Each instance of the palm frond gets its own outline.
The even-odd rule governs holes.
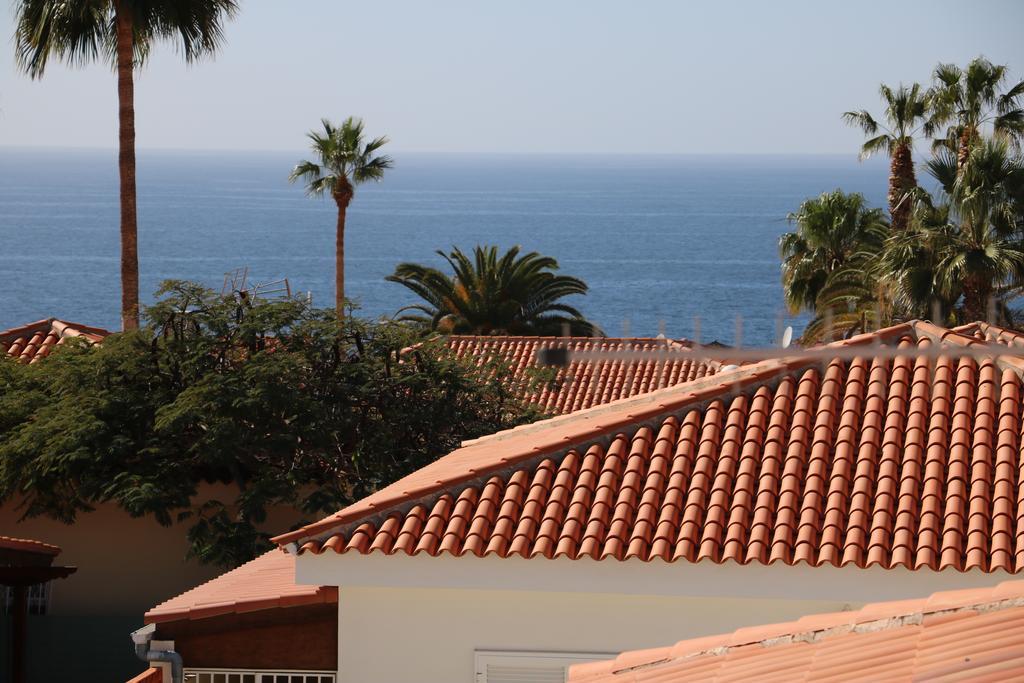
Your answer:
[[[455,248],[448,252],[437,252],[450,268],[452,276],[430,266],[412,263],[401,263],[387,280],[403,285],[423,301],[415,310],[428,315],[432,329],[444,333],[503,334],[559,334],[564,327],[585,335],[600,333],[599,329],[583,317],[579,310],[563,301],[566,297],[586,294],[587,286],[582,280],[557,273],[558,265],[555,259],[533,252],[522,253],[520,246],[512,247],[502,254],[493,246],[477,246],[470,254]]]

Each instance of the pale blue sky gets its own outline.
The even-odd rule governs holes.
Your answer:
[[[305,146],[302,135],[324,116],[363,115],[372,134],[389,133],[394,151],[660,153],[834,153],[854,150],[861,137],[838,119],[844,109],[877,106],[877,83],[927,80],[936,61],[964,62],[979,54],[1012,66],[1015,77],[1024,77],[1024,0],[922,1],[687,2],[666,0],[436,0],[241,0],[242,14],[227,29],[227,44],[216,60],[187,68],[168,47],[162,47],[136,81],[139,148],[299,150]],[[42,81],[32,82],[15,71],[12,46],[13,16],[10,2],[0,18],[0,145],[113,147],[116,142],[116,92],[112,73],[104,66],[72,70],[54,63]]]

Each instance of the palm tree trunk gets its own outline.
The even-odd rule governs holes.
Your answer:
[[[980,321],[986,321],[988,317],[988,303],[991,292],[991,285],[982,278],[976,277],[969,277],[964,280],[963,286],[965,323]]]
[[[352,196],[351,190],[338,190],[334,195],[338,210],[336,230],[336,299],[335,308],[339,318],[344,312],[345,293],[344,288],[344,245],[345,227],[347,208]]]
[[[115,3],[116,21],[118,98],[119,104],[119,164],[120,186],[121,291],[122,297],[121,309],[122,329],[126,330],[139,328],[139,282],[137,236],[135,129],[133,69],[134,65],[133,42],[133,22],[131,14],[122,1]]]
[[[962,173],[969,159],[974,136],[974,130],[965,125],[961,133],[958,145],[957,164],[957,175]]]
[[[911,200],[905,195],[916,187],[916,178],[913,163],[911,148],[906,144],[899,144],[894,150],[892,155],[888,197],[892,226],[896,230],[905,230],[909,223],[911,211]]]

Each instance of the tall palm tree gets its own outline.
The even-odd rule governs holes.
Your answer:
[[[1024,284],[1024,164],[1021,159],[1010,154],[1007,140],[989,138],[972,145],[966,164],[957,164],[959,173],[951,174],[952,155],[939,156],[927,165],[929,171],[941,184],[938,203],[925,193],[920,193],[915,211],[916,229],[904,239],[896,237],[886,247],[881,267],[896,294],[920,306],[940,301],[944,309],[951,309],[962,300],[960,317],[963,322],[988,319],[990,311],[999,306],[997,299],[1000,292]]]
[[[906,229],[912,208],[906,196],[917,185],[912,154],[914,138],[920,131],[928,132],[929,93],[923,92],[919,84],[915,83],[909,87],[901,84],[894,90],[883,83],[880,87],[881,98],[885,104],[884,123],[880,123],[866,110],[844,112],[843,117],[848,124],[860,127],[869,138],[862,145],[860,156],[863,160],[881,151],[890,156],[890,170],[888,198],[892,227],[897,230]]]
[[[412,263],[401,263],[387,280],[404,285],[425,302],[409,306],[399,311],[399,319],[413,322],[443,333],[535,335],[560,335],[567,328],[571,334],[589,336],[602,334],[598,327],[585,319],[575,307],[559,302],[566,296],[588,293],[588,286],[578,278],[556,274],[559,265],[555,259],[532,252],[520,255],[520,246],[513,247],[499,257],[497,247],[476,246],[471,257],[455,247],[451,253],[439,252],[455,272],[450,276],[433,267]]]
[[[1020,81],[1007,90],[1002,91],[1008,73],[1006,65],[996,65],[981,56],[971,61],[964,70],[953,64],[940,64],[934,71],[934,90],[933,111],[930,123],[936,130],[946,125],[946,136],[936,140],[935,145],[957,151],[958,168],[962,169],[969,160],[971,147],[979,141],[983,127],[990,125],[994,136],[1006,139],[1017,150],[1024,136],[1024,111],[1021,100],[1024,96],[1024,81]]]
[[[853,256],[867,249],[875,249],[883,243],[889,232],[889,225],[882,210],[868,207],[865,198],[857,193],[849,194],[836,190],[803,202],[797,211],[789,215],[789,220],[797,226],[797,230],[782,235],[779,242],[780,254],[783,260],[782,273],[785,301],[793,313],[803,310],[816,312],[818,299],[830,275],[845,268]]]
[[[306,185],[306,191],[309,196],[331,196],[337,205],[336,242],[336,310],[339,315],[343,313],[345,296],[344,287],[344,238],[347,209],[353,197],[357,185],[370,180],[378,181],[383,177],[385,170],[392,168],[393,160],[388,156],[375,153],[388,142],[388,137],[379,137],[366,142],[363,135],[364,125],[361,119],[349,116],[338,128],[327,119],[322,119],[323,132],[312,131],[307,135],[318,161],[301,161],[293,170],[290,176],[290,182],[303,181]]]
[[[237,13],[237,2],[231,0],[16,0],[15,47],[18,66],[33,78],[42,77],[50,57],[54,56],[73,66],[100,60],[110,61],[116,67],[119,110],[119,148],[122,329],[133,329],[139,326],[139,275],[138,270],[134,90],[134,69],[143,62],[156,41],[165,40],[175,42],[189,63],[215,52],[222,42],[224,21]]]

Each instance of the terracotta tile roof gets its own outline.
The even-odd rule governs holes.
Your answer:
[[[67,338],[80,337],[92,343],[100,341],[111,333],[107,330],[49,318],[0,332],[0,350],[24,363],[33,363],[49,355],[55,346],[63,343]]]
[[[955,332],[982,340],[994,343],[1017,347],[1024,347],[1024,334],[1016,331],[982,322],[976,322],[954,328]]]
[[[861,357],[826,361],[807,356],[757,363],[680,385],[480,438],[327,519],[274,539],[281,545],[305,552],[509,555],[553,557],[820,564],[1018,572],[1024,565],[1024,481],[1021,477],[1024,394],[1021,359],[934,356],[935,349],[988,348],[989,343],[926,323],[912,322],[832,345]],[[913,352],[892,361],[893,347]]]
[[[11,550],[54,556],[60,555],[61,549],[57,546],[34,540],[16,538],[0,535],[0,549]]]
[[[448,347],[460,358],[474,358],[480,366],[493,361],[503,361],[511,370],[508,380],[522,387],[523,398],[551,414],[564,414],[712,375],[721,367],[719,363],[684,356],[693,347],[689,341],[658,338],[520,337],[510,336],[451,336],[447,338]],[[612,355],[629,351],[643,352],[648,356],[664,352],[664,359],[634,360],[613,357],[608,360],[578,360],[559,370],[553,381],[539,386],[536,382],[530,384],[531,375],[538,367],[537,356],[538,350],[562,348],[575,352],[604,352]]]
[[[807,616],[799,621],[740,629],[733,633],[682,641],[673,646],[621,654],[617,659],[573,666],[569,675],[569,683],[683,683],[687,681],[740,681],[849,680],[882,681],[937,680],[1024,680],[1024,581],[1010,581],[991,588],[937,593],[926,599],[870,604],[859,610]]]
[[[145,613],[145,624],[188,619],[198,619],[226,614],[322,603],[337,602],[337,588],[300,585],[295,583],[295,558],[278,550],[273,550],[239,567],[163,603]]]

